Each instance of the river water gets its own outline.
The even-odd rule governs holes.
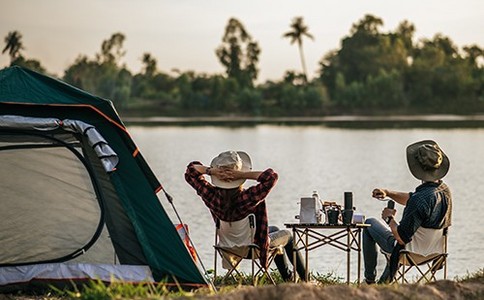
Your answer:
[[[168,193],[172,195],[175,207],[182,220],[189,225],[191,237],[206,269],[213,269],[213,254],[214,229],[212,220],[208,210],[182,176],[189,161],[198,160],[208,165],[212,158],[220,152],[231,149],[247,151],[251,156],[254,170],[262,170],[271,167],[279,174],[279,181],[266,200],[270,224],[284,227],[284,223],[297,221],[294,217],[299,211],[298,199],[311,195],[316,189],[322,199],[335,201],[342,205],[344,192],[352,191],[356,211],[365,215],[378,217],[385,204],[370,197],[373,188],[380,187],[403,191],[412,191],[419,183],[409,172],[406,164],[405,149],[408,144],[424,139],[436,140],[450,158],[452,168],[444,179],[453,192],[453,223],[449,237],[448,279],[474,272],[484,267],[484,225],[480,223],[484,218],[483,198],[484,192],[483,176],[484,156],[484,128],[431,129],[427,128],[379,129],[331,128],[319,125],[309,126],[290,126],[262,125],[247,127],[190,126],[153,126],[147,127],[131,125],[128,129],[145,158]],[[326,274],[330,272],[340,277],[346,277],[346,254],[338,250],[326,246],[310,252],[309,258],[310,270],[314,273]],[[174,223],[178,222],[173,208],[160,192],[159,199]],[[355,255],[352,259],[352,281],[356,273]],[[384,261],[381,257],[378,268],[383,268]],[[397,211],[402,212],[404,207],[397,205]]]

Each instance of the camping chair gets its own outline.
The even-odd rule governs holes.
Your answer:
[[[241,220],[232,222],[227,222],[216,219],[216,229],[215,240],[214,275],[217,279],[217,256],[220,255],[222,262],[222,267],[228,270],[221,282],[224,282],[230,275],[236,280],[238,279],[235,277],[244,278],[238,269],[241,263],[245,259],[251,260],[251,272],[252,284],[256,285],[259,277],[265,274],[272,284],[276,284],[268,269],[260,264],[259,259],[260,250],[258,245],[254,244],[254,240],[256,229],[255,215],[251,214]],[[276,255],[283,253],[282,246],[269,247],[268,260],[268,266],[273,261]]]
[[[408,276],[410,271],[413,270],[417,272],[416,277],[416,283],[436,281],[436,272],[443,269],[443,278],[446,279],[447,275],[447,242],[448,228],[438,229],[432,229],[420,227],[414,235],[411,242],[405,245],[405,249],[400,250],[398,268],[393,281],[395,283],[409,283]]]

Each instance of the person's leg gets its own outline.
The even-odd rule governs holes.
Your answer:
[[[275,256],[274,261],[281,276],[283,280],[288,281],[286,280],[290,280],[292,272],[291,271],[288,267],[288,265],[285,257],[283,254],[279,255],[279,254]],[[278,227],[274,226],[269,226],[270,247],[271,246],[281,245],[283,243],[287,243],[287,238],[284,238],[286,237],[280,235],[280,231]]]
[[[282,278],[286,281],[290,280],[292,272],[287,262],[288,258],[292,265],[293,262],[293,239],[291,231],[287,230],[278,230],[278,228],[274,226],[271,231],[271,225],[269,228],[269,233],[271,241],[270,246],[284,246],[284,251],[286,255],[277,255],[274,260],[277,266]],[[303,280],[305,280],[305,265],[299,252],[297,250],[296,255],[296,270],[299,276]]]
[[[395,243],[395,239],[391,231],[387,225],[380,220],[375,218],[368,218],[365,222],[365,224],[369,224],[372,226],[364,228],[363,233],[363,254],[365,271],[364,272],[365,280],[370,283],[375,282],[376,278],[377,253],[377,249],[376,245],[378,244],[383,251],[391,253],[393,249]]]

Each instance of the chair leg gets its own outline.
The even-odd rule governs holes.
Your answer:
[[[255,286],[257,282],[256,278],[255,269],[255,253],[254,248],[251,248],[251,261],[252,273],[251,271],[252,279],[252,285]]]
[[[439,256],[432,261],[422,264],[417,264],[415,260],[410,256],[404,253],[401,257],[402,263],[401,263],[397,272],[398,275],[395,276],[395,281],[401,281],[401,283],[410,283],[410,281],[405,277],[413,268],[418,272],[417,276],[417,280],[415,283],[423,282],[427,283],[438,280],[436,274],[440,269],[444,268],[444,279],[446,279],[446,255]]]

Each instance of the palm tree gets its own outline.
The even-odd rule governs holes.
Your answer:
[[[149,53],[144,53],[142,57],[142,62],[144,66],[144,71],[146,76],[151,77],[155,74],[157,67],[157,62],[155,58]]]
[[[22,39],[22,35],[17,31],[12,31],[7,34],[7,35],[4,40],[6,44],[5,48],[2,50],[2,54],[8,51],[8,53],[11,59],[12,63],[16,58],[20,56],[20,50],[24,49],[21,39]]]
[[[303,51],[303,37],[305,36],[313,40],[315,38],[308,32],[308,28],[303,22],[303,17],[295,17],[290,25],[291,31],[287,32],[282,36],[285,38],[289,38],[291,39],[290,43],[293,44],[297,42],[299,49],[302,67],[303,69],[303,74],[307,83],[307,71]]]

